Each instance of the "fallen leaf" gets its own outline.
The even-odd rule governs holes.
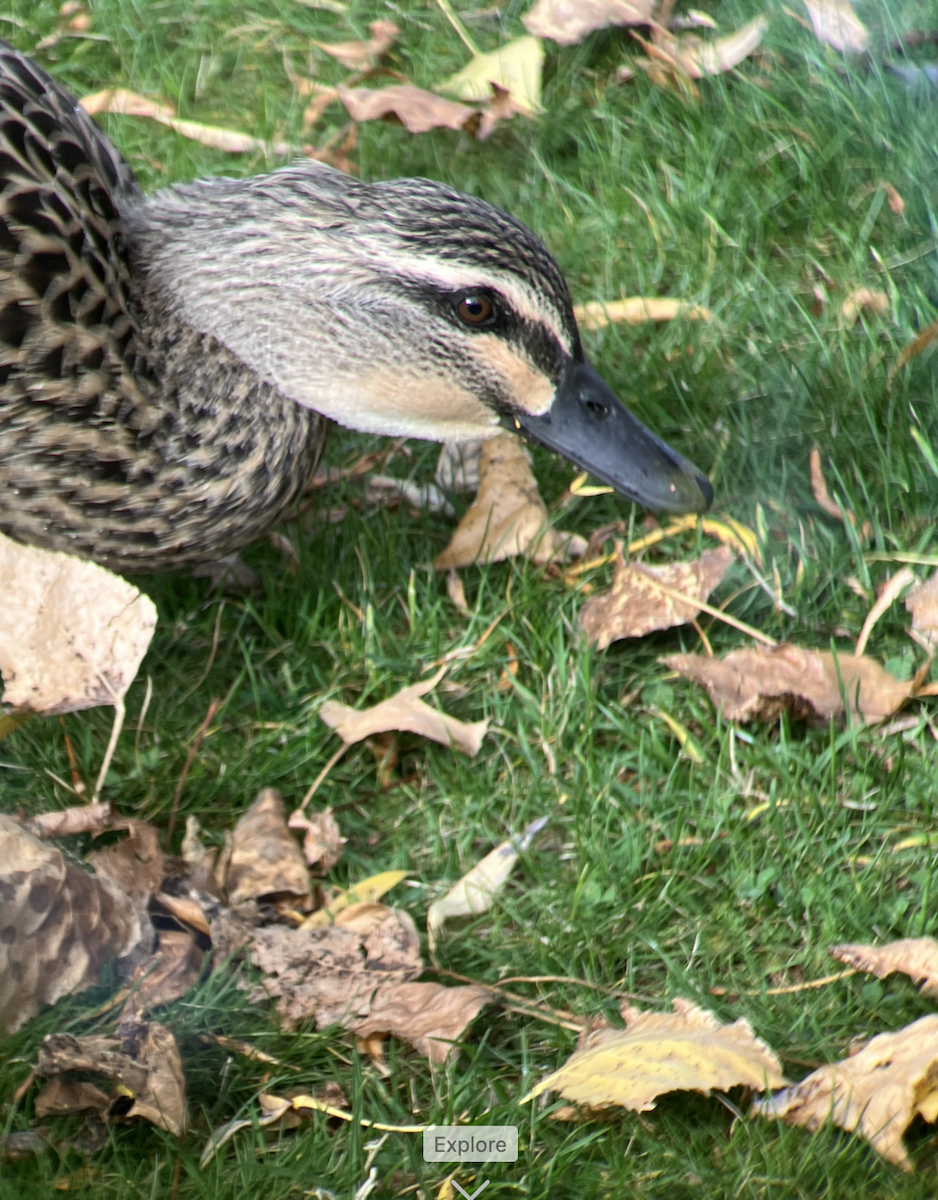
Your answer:
[[[205,952],[201,949],[193,932],[180,930],[160,930],[157,951],[138,966],[131,981],[132,991],[124,1007],[122,1018],[142,1015],[144,1010],[171,1003],[185,995],[196,982],[201,972]]]
[[[781,712],[790,712],[794,718],[820,723],[844,714],[845,698],[851,714],[873,724],[893,714],[912,694],[912,682],[895,679],[873,658],[813,650],[786,643],[777,646],[734,649],[722,659],[690,654],[673,654],[660,660],[666,665],[705,687],[726,720],[775,722]]]
[[[135,677],[154,632],[157,616],[153,602],[130,584],[93,563],[61,553],[21,545],[0,534],[0,578],[6,599],[0,631],[0,669],[4,681],[3,705],[17,712],[59,714],[121,701]]]
[[[101,1115],[105,1114],[111,1103],[111,1098],[92,1083],[68,1079],[56,1076],[44,1087],[34,1102],[35,1115],[41,1120],[49,1116],[70,1115],[83,1111],[94,1111]]]
[[[756,1038],[749,1023],[743,1018],[724,1026],[709,1012],[683,999],[673,1000],[674,1013],[641,1012],[630,1006],[623,1007],[626,1030],[604,1027],[587,1035],[584,1046],[576,1051],[564,1066],[536,1085],[520,1102],[524,1103],[551,1088],[574,1102],[595,1107],[618,1105],[641,1112],[655,1108],[655,1097],[676,1090],[696,1090],[708,1095],[713,1088],[726,1089],[740,1085],[760,1090],[780,1086],[785,1082],[778,1059],[767,1045]]]
[[[110,802],[101,802],[74,806],[63,810],[38,814],[25,820],[23,824],[29,832],[42,839],[50,839],[88,833],[99,833],[111,827],[112,817]]]
[[[78,103],[91,115],[108,113],[151,118],[171,128],[180,135],[212,148],[235,153],[260,152],[270,155],[290,154],[294,148],[288,143],[282,142],[269,143],[238,131],[177,118],[171,106],[122,88],[114,88],[83,96]]]
[[[476,104],[487,103],[495,87],[507,93],[512,111],[527,116],[534,116],[543,111],[541,103],[541,81],[544,59],[543,47],[537,37],[522,37],[506,44],[495,51],[487,54],[476,53],[464,68],[438,85],[441,90],[456,95],[460,100]]]
[[[485,442],[480,453],[480,486],[475,500],[458,525],[448,545],[435,560],[436,570],[452,569],[476,563],[493,563],[517,555],[526,555],[541,565],[563,554],[564,537],[550,526],[546,508],[540,496],[523,443],[512,434],[502,434]]]
[[[905,209],[905,203],[903,198],[896,188],[892,184],[883,182],[880,186],[886,191],[888,205],[891,211],[896,215],[903,216]]]
[[[290,928],[283,926],[256,927],[232,910],[223,910],[212,922],[212,942],[219,960],[240,949],[264,975],[261,984],[251,989],[247,998],[255,1002],[272,997],[281,1020],[290,1028],[299,1021],[313,1020],[320,1029],[333,1023],[348,1028],[369,1015],[374,994],[382,985],[408,983],[421,973],[420,938],[408,913],[390,909],[382,921],[365,933],[333,924],[323,929]]]
[[[526,828],[520,838],[504,841],[487,855],[468,872],[442,897],[430,904],[427,915],[427,927],[429,943],[432,951],[442,931],[446,921],[455,917],[484,913],[491,908],[495,898],[511,874],[520,853],[524,851],[547,821],[547,817],[537,819]]]
[[[869,33],[865,26],[856,15],[849,0],[804,0],[815,35],[821,42],[831,45],[834,49],[861,54],[867,51],[869,43]]]
[[[96,1036],[79,1038],[66,1033],[46,1036],[39,1050],[36,1073],[39,1078],[52,1079],[67,1072],[82,1072],[106,1077],[118,1085],[109,1101],[107,1116],[125,1118],[140,1117],[180,1138],[185,1130],[185,1082],[180,1055],[172,1033],[157,1022],[131,1018],[121,1021],[115,1037]],[[92,1089],[70,1093],[76,1102],[89,1101],[83,1107],[98,1107]],[[49,1101],[63,1104],[70,1092],[57,1085]],[[45,1103],[41,1095],[36,1103]]]
[[[303,852],[306,862],[311,866],[317,863],[324,874],[335,866],[342,854],[347,839],[343,837],[330,807],[320,812],[307,813],[297,810],[290,814],[287,825],[292,829],[302,829],[304,838]]]
[[[835,519],[842,521],[849,521],[852,526],[857,527],[857,522],[855,515],[847,510],[846,514],[833,499],[829,493],[823,473],[818,446],[813,446],[810,456],[810,470],[812,485],[812,490],[816,501],[822,509]],[[870,536],[871,528],[868,522],[865,522],[859,532],[864,539]]]
[[[336,701],[326,701],[320,706],[319,717],[331,728],[335,730],[346,744],[352,744],[373,735],[393,730],[419,734],[473,756],[477,753],[488,730],[489,720],[466,723],[441,713],[429,706],[420,698],[433,690],[445,672],[443,667],[435,676],[404,688],[388,699],[368,709],[358,711]]]
[[[712,312],[706,307],[671,298],[649,297],[630,297],[624,299],[609,301],[592,301],[574,307],[574,313],[580,329],[593,330],[603,328],[610,324],[621,323],[637,324],[652,321],[666,321],[681,317],[690,320],[712,320]]]
[[[375,65],[378,59],[392,47],[400,33],[399,27],[387,18],[372,22],[369,26],[372,36],[366,41],[354,40],[338,43],[325,43],[311,38],[311,44],[333,57],[343,66],[350,71],[361,71]]]
[[[884,291],[861,287],[850,292],[841,305],[840,314],[843,321],[848,326],[854,324],[861,312],[866,311],[879,316],[887,314],[890,306],[889,297]]]
[[[934,653],[938,646],[938,570],[928,579],[912,588],[905,600],[905,607],[912,615],[912,622],[910,636],[929,653]]]
[[[695,619],[701,610],[665,594],[655,584],[655,580],[692,599],[706,600],[719,584],[736,556],[728,546],[706,551],[696,560],[653,566],[623,561],[622,542],[616,541],[615,578],[610,592],[590,597],[581,609],[580,622],[590,643],[601,650],[617,639],[643,636],[649,632],[684,624]]]
[[[847,1059],[821,1067],[798,1083],[753,1106],[754,1114],[817,1130],[829,1121],[846,1130],[859,1132],[886,1159],[907,1171],[913,1168],[902,1143],[902,1135],[916,1114],[933,1123],[938,1115],[938,1015],[928,1015],[895,1033],[879,1034]]]
[[[93,867],[98,878],[108,881],[127,895],[136,899],[144,906],[159,888],[165,876],[165,857],[160,849],[157,830],[145,821],[127,821],[128,836],[115,844],[88,854],[85,860]]]
[[[761,15],[729,35],[706,42],[692,35],[678,40],[675,55],[682,69],[694,80],[707,75],[718,75],[734,68],[757,49],[770,22],[767,16]]]
[[[450,569],[447,574],[447,595],[459,612],[466,616],[471,614],[467,599],[464,584],[456,569]]]
[[[391,115],[397,118],[410,133],[418,134],[440,127],[461,130],[477,120],[477,110],[427,91],[408,85],[394,85],[379,89],[347,88],[340,85],[336,90],[352,119],[359,122],[374,120]]]
[[[264,788],[235,826],[231,856],[227,869],[225,885],[230,905],[237,905],[251,899],[274,896],[294,897],[296,907],[307,908],[311,905],[310,883],[305,860],[297,842],[288,829],[281,795],[275,788]]]
[[[142,935],[140,916],[132,900],[110,882],[97,878],[66,860],[57,849],[47,846],[11,818],[0,814],[0,969],[0,1028],[13,1033],[41,1007],[96,983],[104,963],[129,955],[139,943]]]
[[[648,24],[658,0],[539,0],[522,19],[526,29],[534,37],[551,39],[561,45],[574,45],[592,32],[610,25]]]
[[[938,942],[929,937],[899,939],[879,947],[862,944],[840,944],[829,947],[829,952],[833,957],[854,967],[858,970],[874,974],[878,978],[882,979],[894,973],[903,973],[920,985],[921,994],[938,999]]]
[[[443,1065],[451,1055],[457,1042],[482,1008],[493,1000],[490,990],[479,985],[447,987],[434,983],[418,983],[383,986],[375,995],[369,1016],[352,1027],[352,1031],[363,1039],[376,1034],[391,1034],[409,1043],[432,1063]]]
[[[323,908],[311,914],[304,922],[302,928],[307,929],[325,928],[341,919],[341,915],[345,910],[365,904],[372,905],[384,895],[407,877],[407,871],[391,870],[371,876],[340,892]],[[385,909],[385,916],[392,910]]]

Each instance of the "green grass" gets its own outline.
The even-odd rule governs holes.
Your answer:
[[[582,595],[521,562],[464,572],[473,617],[460,617],[429,565],[450,536],[447,520],[384,510],[366,519],[351,509],[344,523],[302,536],[295,576],[267,545],[246,554],[264,582],[258,595],[224,601],[182,574],[140,581],[158,605],[161,625],[128,702],[128,719],[106,790],[120,811],[165,825],[187,751],[213,696],[225,704],[188,777],[180,805],[218,842],[263,785],[278,786],[295,805],[337,744],[315,713],[327,695],[359,705],[383,698],[509,609],[483,650],[453,676],[468,692],[441,702],[463,719],[492,718],[494,730],[473,762],[416,738],[400,738],[399,787],[378,792],[373,754],[355,746],[332,772],[317,801],[337,806],[349,846],[332,879],[341,884],[381,869],[406,868],[415,885],[392,894],[422,926],[427,904],[494,844],[542,814],[551,818],[491,914],[452,926],[440,964],[487,982],[514,975],[565,974],[647,996],[649,1005],[688,996],[729,1020],[742,1016],[781,1054],[790,1077],[843,1055],[852,1039],[898,1028],[933,1009],[907,980],[853,977],[816,990],[768,996],[766,988],[834,972],[828,944],[935,934],[935,739],[926,701],[915,729],[883,737],[875,729],[727,726],[698,689],[665,676],[659,655],[699,646],[692,630],[676,630],[592,654],[576,631]],[[793,619],[756,586],[732,601],[732,612],[776,638],[848,648],[869,609],[843,579],[875,587],[894,567],[865,561],[857,542],[813,503],[807,465],[812,444],[821,445],[832,489],[872,527],[875,552],[937,553],[938,484],[909,429],[914,424],[938,448],[934,354],[888,380],[900,347],[938,315],[936,99],[910,96],[880,63],[847,63],[778,10],[766,40],[775,57],[761,87],[756,66],[704,83],[697,107],[642,80],[620,87],[613,80],[632,39],[612,30],[561,52],[548,46],[544,120],[503,125],[485,145],[448,131],[413,137],[387,123],[361,127],[358,160],[365,179],[416,173],[444,179],[510,209],[545,237],[568,274],[576,301],[630,294],[675,295],[710,306],[713,322],[613,329],[585,337],[601,372],[640,415],[706,470],[716,463],[717,509],[759,529],[769,578],[776,567]],[[492,1198],[933,1197],[938,1136],[916,1125],[908,1141],[919,1172],[905,1177],[852,1136],[738,1119],[716,1098],[671,1094],[651,1113],[578,1124],[556,1124],[516,1100],[574,1048],[574,1033],[492,1008],[478,1020],[455,1064],[436,1073],[404,1046],[391,1046],[392,1076],[383,1080],[335,1031],[284,1033],[220,972],[166,1010],[186,1062],[192,1128],[181,1145],[148,1126],[115,1128],[95,1155],[0,1165],[0,1196],[52,1196],[64,1180],[77,1197],[288,1198],[325,1188],[348,1200],[363,1180],[368,1133],[316,1124],[272,1146],[244,1131],[202,1172],[196,1164],[210,1129],[253,1108],[255,1093],[339,1080],[358,1114],[393,1122],[475,1119],[523,1125],[519,1163],[490,1170]],[[426,87],[464,63],[465,51],[435,3],[351,0],[347,19],[288,0],[94,0],[92,31],[108,41],[64,40],[39,59],[78,94],[117,84],[167,98],[183,116],[302,143],[301,104],[284,75],[282,56],[329,83],[342,72],[308,43],[364,35],[375,17],[392,15],[403,31],[389,64]],[[0,747],[2,807],[35,811],[68,805],[66,751],[58,721],[31,722]],[[111,116],[105,124],[147,189],[198,173],[252,174],[267,162],[208,151],[151,122]],[[32,1101],[10,1102],[45,1032],[104,1028],[83,1016],[110,993],[100,988],[43,1013],[2,1046],[0,1130],[28,1128]],[[422,1162],[418,1138],[392,1134],[377,1153],[378,1196],[435,1195],[445,1170]],[[879,48],[897,32],[934,24],[933,4],[859,5]],[[110,728],[110,712],[98,709],[66,718],[85,779],[94,779]],[[27,51],[57,25],[50,0],[14,0],[1,31]],[[869,650],[900,672],[919,662],[900,604],[877,625]],[[302,1070],[279,1077],[198,1040],[202,1031],[249,1039]],[[615,1013],[614,1003],[583,987],[516,985],[516,989],[581,1014]],[[846,290],[882,286],[892,297],[892,312],[843,328],[836,316]],[[615,517],[640,520],[621,499],[583,500],[562,522],[585,533]],[[522,32],[523,3],[469,22],[485,49]],[[534,464],[548,503],[570,482],[572,468],[537,450]],[[650,706],[667,710],[693,732],[704,761],[690,761]],[[416,442],[392,469],[430,478],[437,448]],[[757,13],[755,4],[711,5],[725,32]],[[331,462],[351,461],[369,440],[339,433],[328,448]],[[496,691],[509,641],[522,661],[516,690]],[[745,639],[715,624],[709,637],[721,653]],[[881,180],[905,197],[904,219],[884,205]],[[334,108],[314,132],[320,145],[342,124]],[[370,617],[364,627],[336,595],[332,580]],[[692,554],[691,535],[649,558]],[[720,597],[752,582],[737,565]],[[324,502],[350,500],[361,485],[347,484]],[[219,651],[204,675],[218,618]],[[149,675],[154,699],[138,725]],[[78,1124],[49,1119],[61,1138]],[[830,294],[819,312],[814,286]]]

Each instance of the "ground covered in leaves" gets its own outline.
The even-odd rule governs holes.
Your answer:
[[[729,722],[701,687],[660,662],[665,655],[725,653],[752,645],[752,637],[698,609],[696,623],[591,647],[579,622],[582,609],[622,571],[612,543],[647,541],[639,560],[655,569],[720,547],[702,526],[651,539],[642,513],[609,495],[570,494],[573,468],[535,450],[534,469],[551,521],[593,542],[585,571],[520,559],[462,568],[457,581],[433,568],[472,496],[450,494],[456,515],[418,510],[419,495],[339,477],[283,538],[245,553],[261,587],[227,596],[181,574],[138,581],[160,617],[102,793],[124,817],[151,822],[176,854],[190,816],[216,851],[263,788],[277,788],[292,811],[342,742],[318,714],[326,700],[362,709],[414,684],[452,651],[462,649],[429,702],[456,719],[490,725],[473,758],[408,731],[352,744],[321,783],[311,806],[331,805],[346,845],[322,882],[337,889],[389,870],[405,874],[387,900],[410,915],[427,962],[427,910],[491,849],[546,817],[488,912],[449,919],[435,944],[438,983],[505,985],[442,1065],[392,1037],[379,1063],[336,1028],[280,1024],[274,1000],[252,1001],[256,962],[208,973],[156,1017],[174,1036],[187,1086],[187,1133],[141,1121],[92,1126],[82,1117],[45,1116],[39,1147],[30,1070],[81,1037],[107,1038],[119,1082],[162,1045],[159,1030],[114,1041],[116,979],[45,1009],[0,1044],[0,1107],[4,1182],[23,1196],[153,1197],[340,1196],[452,1195],[445,1165],[424,1164],[417,1134],[375,1134],[361,1119],[399,1127],[460,1120],[521,1126],[520,1160],[490,1171],[492,1197],[924,1197],[934,1195],[938,1145],[925,1100],[904,1141],[913,1172],[902,1174],[861,1139],[825,1125],[813,1132],[749,1115],[749,1094],[670,1092],[651,1110],[577,1114],[546,1095],[519,1102],[570,1057],[587,1022],[642,1020],[621,1004],[668,1014],[675,999],[749,1026],[795,1081],[873,1038],[934,1017],[934,1001],[901,975],[885,979],[862,945],[934,935],[936,701],[916,698],[879,726],[783,708],[770,723]],[[100,118],[148,189],[199,173],[249,174],[284,160],[248,144],[240,155],[197,143],[166,121],[189,120],[242,132],[273,148],[308,148],[375,179],[415,173],[443,179],[510,209],[554,249],[579,305],[644,295],[703,306],[710,318],[605,325],[583,335],[600,371],[639,415],[713,477],[716,519],[753,530],[758,554],[736,555],[709,601],[770,640],[850,656],[880,587],[906,565],[923,581],[938,564],[938,387],[928,350],[903,362],[903,350],[938,317],[935,13],[931,3],[856,4],[871,33],[868,54],[845,55],[816,39],[808,9],[775,9],[757,53],[726,75],[682,76],[649,34],[642,48],[625,28],[600,31],[569,47],[545,40],[543,116],[510,118],[417,134],[382,120],[353,125],[340,103],[303,117],[322,92],[348,80],[348,67],[316,46],[372,37],[371,22],[393,20],[400,34],[379,61],[398,74],[367,81],[432,87],[464,66],[469,52],[438,3],[97,0],[91,7],[13,0],[1,29],[80,96],[118,87],[162,103],[163,121],[105,112]],[[0,799],[4,813],[35,814],[75,804],[78,780],[92,788],[111,733],[109,709],[27,721],[0,744]],[[908,637],[909,615],[898,601],[873,626],[865,650],[911,691],[928,690],[927,648]],[[525,34],[522,4],[457,7],[473,42],[485,51]],[[433,482],[438,448],[412,442],[375,468],[420,487]],[[702,9],[726,35],[761,15],[753,1],[716,0]],[[327,463],[342,468],[383,445],[338,432]],[[355,1122],[306,1111],[297,1096],[332,1096]],[[210,1134],[237,1120],[248,1121],[200,1168]],[[92,842],[62,843],[73,867]]]

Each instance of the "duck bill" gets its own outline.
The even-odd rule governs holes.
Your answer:
[[[514,424],[526,436],[559,453],[632,500],[656,511],[675,513],[706,512],[714,498],[711,483],[701,471],[654,434],[629,411],[588,362],[569,360],[551,408],[539,417],[518,412]]]

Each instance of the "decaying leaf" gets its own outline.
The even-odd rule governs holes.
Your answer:
[[[681,318],[692,320],[711,320],[712,312],[704,306],[691,304],[674,298],[650,297],[630,297],[625,299],[606,301],[592,301],[574,307],[574,312],[579,328],[586,330],[595,330],[617,323],[637,324],[652,321],[666,321]]]
[[[479,562],[489,563],[524,554],[537,563],[544,563],[563,556],[566,547],[571,546],[571,535],[566,536],[549,525],[547,510],[540,496],[523,443],[515,435],[503,434],[483,443],[479,464],[480,486],[475,500],[458,525],[449,544],[434,562],[437,570],[452,569]],[[582,552],[586,545],[581,540],[571,547]]]
[[[337,60],[342,66],[351,71],[362,71],[376,64],[379,58],[390,50],[400,33],[398,26],[388,19],[382,19],[370,23],[369,28],[372,36],[366,41],[354,40],[338,43],[325,43],[311,38],[312,44]]]
[[[538,0],[522,20],[528,32],[535,37],[551,39],[561,45],[571,45],[577,43],[592,32],[610,25],[634,25],[647,24],[656,6],[656,0]]]
[[[622,1009],[626,1030],[605,1026],[587,1035],[585,1042],[560,1069],[541,1081],[524,1098],[523,1103],[552,1088],[568,1099],[592,1107],[618,1105],[640,1112],[655,1108],[655,1098],[674,1090],[693,1090],[709,1094],[712,1088],[726,1089],[740,1085],[760,1090],[785,1084],[778,1058],[766,1044],[756,1038],[749,1023],[743,1018],[724,1026],[709,1012],[684,999],[673,1000],[674,1014],[643,1012],[625,1004]]]
[[[675,56],[683,71],[694,80],[707,75],[716,75],[731,70],[757,49],[769,24],[769,18],[763,15],[755,18],[739,29],[723,37],[707,41],[691,35],[678,39]]]
[[[145,821],[127,821],[128,836],[110,846],[88,853],[86,860],[94,869],[98,877],[109,882],[126,894],[145,904],[159,888],[165,874],[165,857],[160,849],[157,830]]]
[[[303,854],[288,829],[281,794],[274,788],[264,788],[236,825],[225,882],[229,903],[237,905],[249,900],[275,896],[291,897],[295,907],[307,908],[311,905],[310,882]]]
[[[0,669],[4,681],[3,704],[15,711],[52,714],[117,703],[124,697],[148,648],[158,618],[152,601],[123,579],[92,563],[62,553],[22,546],[0,534],[0,581],[5,602],[0,632]]]
[[[303,923],[302,929],[324,929],[335,923],[360,930],[357,924],[348,924],[351,910],[359,910],[364,906],[372,910],[382,910],[385,917],[392,911],[375,902],[407,877],[407,871],[389,870],[366,878],[340,892],[324,907],[311,914]],[[369,921],[368,933],[374,921]]]
[[[375,994],[369,1016],[351,1027],[360,1038],[367,1038],[375,1034],[392,1034],[409,1043],[432,1063],[443,1064],[455,1049],[455,1045],[482,1008],[494,998],[488,988],[477,985],[447,987],[434,983],[418,982],[384,986]]]
[[[0,978],[0,1028],[12,1033],[43,1006],[97,982],[100,970],[107,961],[126,957],[141,942],[141,919],[132,900],[111,883],[66,862],[59,851],[41,842],[10,817],[0,815]]]
[[[461,130],[477,120],[477,109],[409,85],[393,85],[379,89],[337,87],[337,93],[353,120],[361,122],[379,119],[391,115],[397,118],[410,133],[418,134],[440,127]]]
[[[91,115],[109,113],[151,118],[171,128],[180,135],[212,148],[235,153],[260,152],[270,155],[290,154],[293,148],[289,143],[279,142],[269,143],[238,131],[177,118],[171,106],[122,88],[112,88],[82,97],[78,103]]]
[[[881,290],[860,287],[850,292],[841,305],[840,314],[844,324],[849,326],[854,324],[863,311],[880,316],[886,315],[890,307],[890,302],[887,293]]]
[[[428,737],[444,745],[452,746],[471,756],[476,754],[488,729],[488,720],[466,723],[441,713],[424,702],[421,697],[431,692],[444,674],[445,668],[431,678],[406,687],[388,699],[368,709],[358,711],[336,701],[325,701],[320,708],[319,717],[331,728],[335,730],[347,745],[377,734],[393,730],[411,732]]]
[[[186,994],[199,978],[205,954],[191,930],[160,930],[157,951],[137,967],[132,980],[132,991],[123,1010],[123,1016],[142,1015],[145,1010],[170,1003]]]
[[[938,1015],[929,1015],[894,1033],[879,1034],[847,1059],[820,1068],[797,1084],[753,1105],[756,1114],[817,1130],[829,1121],[844,1129],[860,1133],[884,1158],[905,1170],[913,1169],[901,1140],[905,1130],[918,1114],[930,1123],[938,1119]]]
[[[373,996],[381,985],[410,982],[423,970],[419,936],[411,918],[401,910],[388,910],[382,921],[365,934],[337,923],[324,929],[303,929],[281,926],[255,927],[231,910],[222,913],[212,922],[212,938],[216,956],[222,959],[241,947],[264,975],[263,983],[248,994],[252,1002],[274,997],[279,1015],[288,1026],[312,1018],[320,1028],[335,1023],[348,1027],[369,1015]]]
[[[897,680],[872,658],[808,649],[787,643],[778,646],[745,648],[732,651],[722,659],[689,654],[673,654],[660,660],[669,667],[705,686],[726,720],[774,722],[784,710],[796,718],[824,723],[845,713],[844,699],[852,715],[874,724],[893,714],[912,694],[912,681]]]
[[[62,810],[37,814],[23,821],[24,826],[29,832],[42,839],[51,839],[87,833],[99,833],[111,826],[112,820],[111,806],[109,802],[78,805]]]
[[[929,653],[934,653],[938,646],[938,570],[930,578],[912,588],[905,600],[905,607],[912,615],[911,637]]]
[[[869,32],[854,11],[850,0],[804,0],[816,38],[838,50],[861,54],[867,51],[869,43]]]
[[[38,1077],[54,1081],[48,1096],[44,1092],[37,1100],[37,1107],[47,1112],[75,1111],[67,1104],[100,1110],[100,1090],[96,1087],[70,1088],[55,1080],[66,1072],[83,1072],[113,1080],[115,1093],[107,1099],[106,1116],[123,1119],[141,1117],[179,1138],[185,1131],[185,1082],[180,1055],[172,1033],[159,1023],[131,1017],[122,1021],[115,1037],[96,1036],[79,1038],[66,1033],[47,1036],[40,1047],[36,1072]]]
[[[547,821],[546,817],[532,822],[519,838],[503,842],[487,855],[459,880],[447,894],[430,905],[427,915],[428,938],[432,950],[447,920],[455,917],[484,913],[491,908],[495,898],[511,874],[520,852],[524,851]]]
[[[477,53],[464,68],[439,84],[440,90],[456,95],[462,101],[475,104],[483,104],[489,101],[494,87],[507,94],[511,111],[527,116],[533,116],[541,112],[541,82],[544,58],[543,46],[537,37],[522,37],[506,44],[495,51],[487,54]]]
[[[306,862],[311,866],[317,864],[322,873],[327,873],[335,866],[342,854],[347,839],[343,837],[331,809],[327,807],[324,811],[307,813],[297,810],[290,814],[287,825],[292,829],[302,829],[304,838],[303,851]]]
[[[735,557],[728,545],[705,551],[697,560],[652,566],[638,563],[625,563],[622,552],[622,543],[617,541],[614,580],[610,592],[590,597],[584,604],[580,614],[580,623],[591,643],[601,650],[615,640],[631,637],[641,637],[650,632],[684,624],[696,618],[701,610],[690,603],[684,603],[661,591],[655,581],[688,597],[705,601],[722,580]]]
[[[921,985],[920,990],[923,995],[938,999],[938,942],[929,937],[901,939],[878,947],[862,944],[842,944],[831,946],[828,952],[834,957],[862,971],[871,973],[881,979],[895,973],[903,973]]]

